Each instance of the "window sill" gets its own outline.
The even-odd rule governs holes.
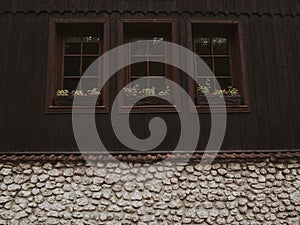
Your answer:
[[[176,105],[142,105],[140,106],[121,106],[121,108],[120,112],[123,113],[129,113],[127,112],[134,113],[155,113],[174,112],[178,112],[178,106]]]
[[[226,109],[227,113],[250,113],[250,107],[247,105],[226,105]],[[214,112],[219,113],[217,112],[222,112],[223,107],[221,106],[214,105],[210,106],[206,105],[197,105],[195,107],[198,113],[211,113],[211,108]]]
[[[52,106],[52,105],[47,108],[46,113],[72,113],[73,106]],[[107,113],[108,111],[106,106],[104,105],[102,106],[98,106],[94,107],[88,106],[74,106],[75,109],[81,109],[83,110],[82,113],[85,113],[84,110],[85,109],[89,110],[95,108],[95,112],[98,113]]]

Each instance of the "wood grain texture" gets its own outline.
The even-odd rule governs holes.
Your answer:
[[[205,1],[184,1],[174,0],[158,1],[121,0],[117,1],[75,0],[64,1],[60,0],[33,0],[29,1],[14,0],[0,2],[0,56],[1,60],[0,67],[0,150],[14,152],[70,152],[77,151],[76,143],[73,136],[71,120],[71,114],[46,114],[45,110],[48,52],[49,22],[50,18],[109,18],[109,44],[110,48],[118,46],[118,19],[149,18],[168,18],[168,14],[172,12],[172,18],[178,19],[178,43],[187,44],[185,23],[187,15],[193,13],[195,18],[204,19],[239,19],[245,33],[243,37],[251,111],[250,113],[233,113],[228,115],[228,122],[226,135],[222,148],[226,151],[239,151],[258,152],[262,150],[271,150],[300,149],[300,91],[299,87],[300,81],[300,37],[299,33],[300,27],[300,2],[295,0],[279,1],[274,0],[232,1],[223,0]],[[163,117],[171,129],[166,139],[157,150],[169,150],[177,143],[180,130],[177,115],[173,112],[152,114],[134,113],[132,117],[134,132],[143,137],[147,137],[148,133],[146,121],[155,115]],[[107,147],[113,151],[124,151],[128,150],[117,140],[111,126],[109,113],[96,114],[96,121],[99,132]],[[198,151],[204,150],[210,131],[210,114],[200,114],[202,136],[198,144]],[[118,89],[118,80],[116,76],[110,80],[109,89],[109,104],[111,105]],[[183,75],[180,80],[182,86],[187,87],[188,80]]]
[[[105,0],[101,1],[91,0],[29,0],[25,1],[21,0],[13,0],[9,1],[0,1],[0,13],[9,12],[13,13],[20,12],[26,13],[31,12],[38,13],[45,12],[50,13],[57,12],[61,13],[66,12],[73,12],[71,13],[80,12],[109,12],[109,13],[117,11],[122,13],[127,12],[136,13],[137,11],[145,13],[150,12],[158,13],[163,12],[170,13],[175,12],[184,13],[182,12],[195,13],[199,12],[203,14],[212,13],[239,14],[283,14],[281,15],[290,14],[299,14],[300,4],[299,0],[287,0],[283,1],[273,0],[253,0],[249,1],[233,0],[230,1],[226,0],[206,0],[201,1],[197,0],[163,0],[165,1],[157,0],[129,0],[131,1],[123,0]]]

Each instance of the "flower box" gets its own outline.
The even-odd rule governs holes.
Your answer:
[[[125,105],[129,106],[133,106],[133,105],[137,106],[150,105],[170,105],[171,103],[161,98],[157,95],[158,96],[147,96],[144,95],[140,96],[125,96]]]
[[[217,105],[215,104],[220,104],[222,99],[220,96],[212,95],[207,95],[207,97],[204,95],[198,95],[197,98],[197,105],[208,105],[208,98],[210,102],[210,104]],[[240,105],[241,103],[241,95],[237,94],[239,95],[224,95],[224,101],[226,105]]]
[[[56,96],[56,97],[54,100],[54,105],[57,106],[72,106],[73,104],[74,96]],[[91,106],[94,102],[94,96],[76,96],[76,99],[78,103],[77,105],[82,106]],[[100,96],[99,96],[96,102],[96,104],[97,106],[102,105],[102,100]]]

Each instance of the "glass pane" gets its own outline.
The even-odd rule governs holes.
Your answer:
[[[155,93],[157,94],[161,91],[165,91],[166,87],[166,80],[162,79],[160,79],[150,78],[149,82],[149,86],[150,88],[155,87]]]
[[[209,38],[202,37],[200,38],[196,38],[194,42],[195,42],[195,50],[198,55],[211,55],[211,39]]]
[[[65,41],[65,54],[80,54],[81,52],[81,37],[67,37]]]
[[[64,75],[67,76],[80,76],[80,57],[76,56],[65,56],[64,59]]]
[[[214,55],[228,55],[229,53],[228,49],[228,45],[227,38],[221,37],[217,37],[212,39],[213,45]]]
[[[98,79],[96,78],[83,78],[81,82],[81,84],[83,92],[85,92],[90,89],[97,88],[98,86]]]
[[[82,37],[66,37],[65,40],[66,42],[71,43],[75,43],[79,42],[79,44],[82,40]]]
[[[151,40],[154,42],[150,43],[149,44],[149,54],[152,55],[164,55],[164,44],[161,42],[165,39],[162,37],[155,37]]]
[[[137,41],[137,43],[133,45],[131,45],[131,55],[146,55],[147,53],[147,46],[143,43],[140,41],[145,39],[141,38],[132,38],[131,37],[130,42],[134,42]]]
[[[99,43],[83,43],[83,54],[99,54]]]
[[[140,78],[130,78],[130,82],[132,82]]]
[[[149,71],[150,69],[149,74],[151,76],[165,76],[165,64],[163,63],[150,61],[149,64]],[[155,59],[160,61],[164,61],[164,57],[156,58],[157,57],[152,57],[149,59],[155,60]]]
[[[71,92],[72,90],[76,90],[78,84],[80,79],[79,78],[77,79],[73,78],[75,79],[71,78],[73,79],[67,78],[69,79],[64,79],[63,89],[66,89],[70,91]]]
[[[131,65],[131,76],[147,76],[147,63],[145,62],[139,62],[141,63],[136,63]]]
[[[215,66],[215,75],[218,76],[229,76],[231,75],[230,70],[230,61],[228,57],[222,57],[218,58],[214,58]]]
[[[139,88],[139,89],[148,88],[149,86],[149,80],[148,78],[138,81],[135,80],[140,79],[138,78],[130,78],[130,80],[131,82],[136,81],[130,86],[133,86],[137,84],[138,84]]]
[[[211,70],[213,70],[212,65],[212,58],[210,57],[201,57],[202,60],[209,66]],[[210,74],[204,74],[200,71],[204,71],[203,70],[200,66],[202,65],[198,64],[197,65],[197,75],[207,76]]]
[[[99,54],[99,41],[100,41],[99,37],[94,37],[91,36],[87,37],[83,37],[83,54]]]
[[[147,62],[147,57],[141,56],[132,56],[130,59],[130,63],[133,63],[131,64],[136,63],[141,61],[146,62]]]
[[[219,78],[217,79],[221,88],[221,89],[225,89],[229,86],[231,86],[231,79],[229,78]]]
[[[98,43],[100,40],[101,39],[97,36],[86,36],[84,37],[83,38],[83,43]]]
[[[84,73],[89,66],[99,57],[96,56],[83,56],[82,59],[82,73]],[[92,71],[97,71],[98,68],[94,70]],[[91,75],[93,74],[88,74]],[[96,75],[95,73],[94,75]]]

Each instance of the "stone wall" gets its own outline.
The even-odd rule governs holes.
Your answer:
[[[264,159],[257,161],[250,160],[216,161],[210,165],[203,166],[193,161],[187,166],[183,166],[179,163],[162,162],[154,165],[145,164],[119,163],[104,162],[96,164],[92,167],[83,162],[2,162],[0,166],[0,224],[62,224],[66,225],[71,224],[140,224],[234,224],[267,225],[288,224],[295,225],[300,224],[300,159],[281,160]]]

